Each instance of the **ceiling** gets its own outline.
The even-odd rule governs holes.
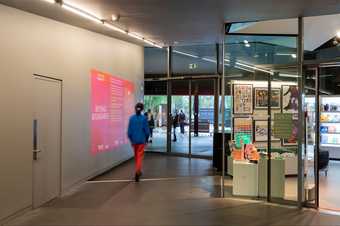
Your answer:
[[[313,16],[340,13],[340,0],[239,0],[128,0],[68,0],[68,2],[78,5],[82,8],[95,14],[104,19],[110,19],[112,14],[120,15],[119,24],[130,31],[140,33],[145,37],[155,41],[169,45],[182,45],[200,43],[214,43],[222,41],[223,22],[232,22],[264,20],[294,18],[301,16]],[[18,8],[50,18],[128,41],[138,43],[138,41],[117,33],[108,30],[102,26],[93,23],[66,12],[57,4],[52,5],[40,0],[0,0],[1,3]]]

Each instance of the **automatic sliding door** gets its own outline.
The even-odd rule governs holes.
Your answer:
[[[171,152],[174,153],[189,154],[189,114],[190,110],[189,99],[189,80],[175,80],[170,82],[173,84],[171,85],[172,89],[171,96],[171,121],[169,125],[171,126]]]
[[[166,82],[151,82],[149,81],[145,83],[147,92],[144,96],[144,100],[145,110],[148,116],[149,122],[152,121],[149,125],[152,130],[152,135],[149,140],[146,150],[147,151],[162,152],[166,152],[167,146],[167,103],[166,86]]]
[[[191,97],[192,95],[191,103],[192,107],[191,124],[191,154],[193,155],[211,157],[212,155],[213,147],[214,119],[214,80],[200,79],[202,80],[193,80],[191,84]]]

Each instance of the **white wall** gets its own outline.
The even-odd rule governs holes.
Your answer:
[[[62,153],[63,187],[64,191],[80,181],[92,176],[105,169],[131,157],[132,153],[128,145],[121,150],[100,154],[94,157],[90,153],[89,147],[90,91],[90,70],[94,68],[129,80],[134,82],[138,91],[137,95],[140,99],[142,94],[141,89],[144,73],[144,56],[142,47],[61,23],[1,5],[0,7],[0,114],[0,220],[24,208],[30,207],[32,203],[32,122],[33,118],[32,97],[32,75],[35,73],[63,79],[63,128]]]

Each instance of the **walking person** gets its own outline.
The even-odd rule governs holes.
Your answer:
[[[186,116],[183,111],[184,110],[181,110],[179,115],[179,119],[180,129],[181,134],[184,134],[185,132],[185,128],[184,130],[185,124],[185,122]]]
[[[147,116],[148,123],[150,131],[150,140],[149,138],[148,142],[152,143],[153,134],[153,130],[155,126],[154,117],[151,111],[151,109],[148,109],[146,116]]]
[[[135,111],[136,113],[130,117],[129,121],[128,130],[128,137],[133,147],[135,156],[135,181],[138,182],[142,174],[142,163],[144,156],[144,149],[149,137],[150,131],[148,124],[147,118],[141,113],[144,109],[144,105],[141,103],[137,103],[135,107]]]
[[[176,128],[178,127],[179,119],[178,111],[176,110],[175,109],[175,114],[172,119],[173,129],[173,134],[174,138],[173,141],[175,142],[177,141],[176,132]]]

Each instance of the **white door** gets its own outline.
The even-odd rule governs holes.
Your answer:
[[[60,195],[61,179],[61,96],[62,85],[61,81],[38,76],[34,76],[35,108],[33,127],[34,138],[33,163],[33,207],[38,207]]]

